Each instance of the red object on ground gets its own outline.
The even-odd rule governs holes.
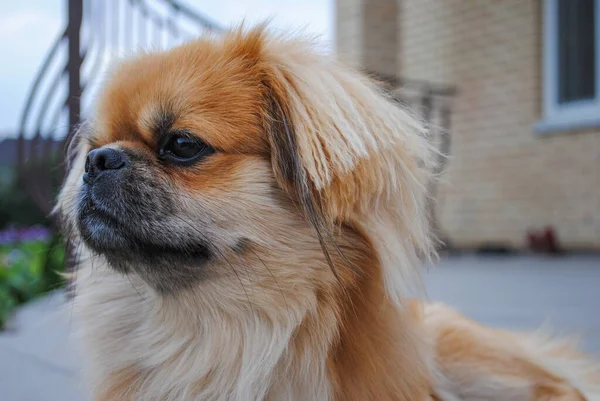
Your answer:
[[[556,254],[560,253],[560,249],[555,231],[552,227],[549,226],[542,230],[533,230],[528,232],[527,237],[528,246],[533,252],[551,254]]]

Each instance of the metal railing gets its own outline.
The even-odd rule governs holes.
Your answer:
[[[398,101],[419,112],[428,129],[429,139],[437,149],[436,158],[433,171],[434,179],[428,183],[427,209],[429,222],[432,232],[439,241],[438,247],[448,249],[452,247],[450,238],[443,229],[440,224],[438,216],[438,207],[440,200],[438,188],[439,180],[446,168],[451,149],[451,128],[452,102],[457,92],[455,87],[451,86],[435,85],[425,81],[401,81],[396,83],[393,93]]]
[[[205,31],[221,32],[221,28],[204,16],[184,5],[172,0],[65,0],[68,15],[66,28],[56,38],[44,59],[29,91],[20,120],[17,161],[20,183],[39,208],[47,214],[51,211],[56,189],[55,176],[61,176],[60,171],[62,155],[58,150],[63,148],[62,144],[76,128],[91,106],[93,95],[105,70],[112,60],[133,50],[149,48],[156,49],[171,47],[196,36]]]
[[[428,185],[427,211],[430,225],[433,232],[440,243],[439,247],[448,249],[452,246],[450,238],[441,227],[437,213],[439,200],[438,191],[438,179],[445,171],[451,150],[451,121],[453,100],[457,93],[456,87],[449,85],[438,84],[427,81],[385,76],[367,71],[367,73],[386,85],[388,90],[397,101],[417,113],[428,129],[429,140],[433,143],[437,150],[433,173],[436,178],[430,181]]]

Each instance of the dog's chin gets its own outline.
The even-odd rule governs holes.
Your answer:
[[[193,245],[178,246],[168,242],[169,238],[162,241],[160,236],[168,234],[158,231],[150,238],[147,233],[148,229],[139,228],[144,223],[130,219],[125,222],[113,216],[88,200],[82,199],[78,214],[78,225],[81,238],[86,246],[95,253],[105,258],[111,268],[121,273],[128,274],[136,274],[161,293],[173,293],[190,286],[207,277],[205,266],[212,258],[212,253],[208,245],[199,242]]]
[[[141,247],[134,242],[139,242],[124,233],[123,226],[120,222],[99,210],[94,207],[88,210],[80,211],[79,216],[78,223],[82,239],[87,246],[99,254],[120,253],[133,250]]]

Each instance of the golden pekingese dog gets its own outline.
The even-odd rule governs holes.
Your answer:
[[[87,360],[86,372],[95,401],[214,400],[406,400],[599,400],[599,382],[595,366],[568,344],[487,329],[440,305],[430,305],[407,299],[419,277],[420,260],[433,252],[424,205],[433,157],[420,124],[367,78],[312,50],[309,44],[272,35],[261,27],[250,30],[238,29],[218,38],[202,38],[166,52],[143,54],[118,66],[105,85],[92,120],[79,130],[69,147],[69,173],[56,206],[66,230],[76,243],[75,310],[80,323]]]

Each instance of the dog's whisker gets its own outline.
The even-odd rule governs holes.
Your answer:
[[[230,262],[229,260],[223,252],[215,246],[213,250],[218,253],[223,261],[229,266],[236,276],[244,292],[249,304],[254,316],[254,308],[247,291],[243,283],[239,274],[235,268]],[[203,233],[191,224],[191,223],[176,215],[174,217],[180,222],[197,234],[203,236]]]
[[[69,258],[73,257],[75,259],[71,262],[74,264],[70,268],[72,271],[73,278],[70,278],[71,282],[71,287],[70,291],[73,291],[70,308],[68,328],[69,334],[72,330],[72,323],[74,312],[76,291],[75,287],[77,280],[77,276],[79,268],[79,264],[83,263],[81,256],[83,244],[79,240],[76,244],[76,248],[73,256],[65,254],[65,258]],[[71,238],[66,240],[68,241],[74,240]],[[67,251],[69,248],[67,246]]]
[[[256,315],[254,309],[253,303],[251,301],[247,291],[240,276],[234,266],[230,262],[226,256],[220,250],[216,250],[220,255],[223,260],[224,260],[234,273],[242,288],[244,292],[253,315],[254,319],[255,321],[256,319]]]
[[[282,289],[277,280],[270,269],[268,267],[259,255],[250,247],[250,250],[261,263],[268,272],[272,278],[278,288],[289,315],[290,311],[289,306],[286,299],[285,295]]]

